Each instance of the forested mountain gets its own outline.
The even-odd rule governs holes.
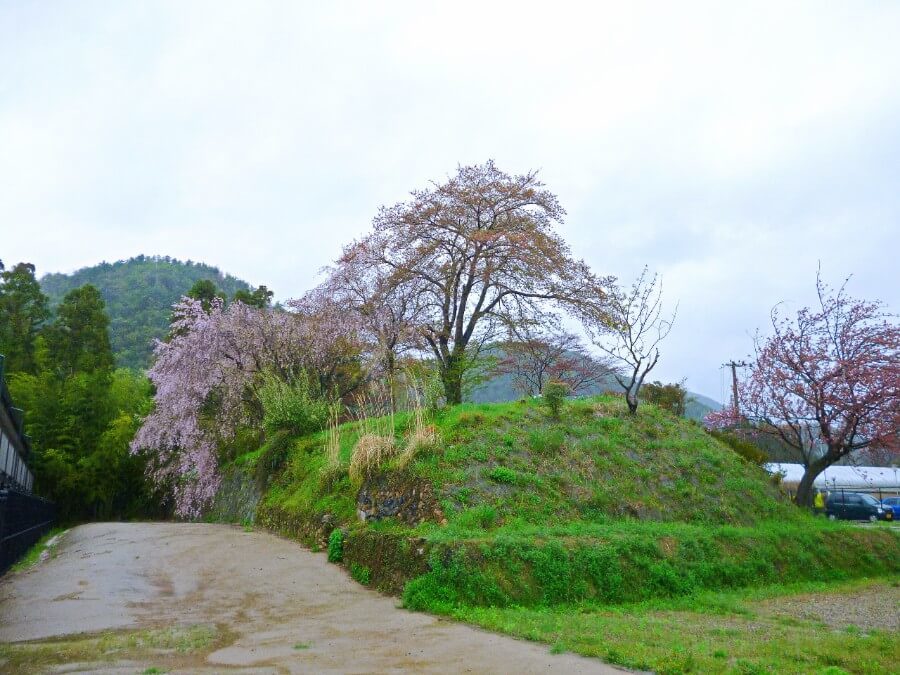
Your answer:
[[[219,291],[230,297],[237,291],[251,289],[246,282],[230,275],[223,274],[218,268],[193,261],[184,262],[168,257],[141,255],[130,259],[113,263],[103,262],[97,265],[81,269],[71,274],[48,274],[40,279],[41,289],[50,299],[51,306],[55,308],[68,291],[89,283],[101,291],[110,320],[109,331],[112,348],[119,366],[140,369],[149,367],[153,339],[162,337],[167,332],[171,311],[171,306],[199,280],[208,279],[214,282]]]

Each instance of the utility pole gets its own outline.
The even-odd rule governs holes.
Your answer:
[[[725,367],[731,367],[732,375],[733,408],[736,415],[740,413],[739,408],[738,385],[737,380],[736,369],[746,367],[750,365],[745,362],[736,362],[733,360],[722,365]]]

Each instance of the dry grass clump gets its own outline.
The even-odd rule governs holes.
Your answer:
[[[412,427],[404,449],[398,456],[397,462],[398,468],[402,469],[406,467],[419,452],[423,450],[433,448],[437,442],[437,431],[434,425],[426,423],[426,412],[420,405],[416,405],[413,410]]]
[[[393,435],[382,435],[371,433],[361,435],[354,447],[349,468],[350,479],[355,483],[360,483],[377,471],[380,466],[398,453]]]
[[[325,455],[327,468],[331,469],[340,466],[340,447],[341,443],[340,434],[340,417],[341,409],[340,404],[335,403],[330,407],[329,414],[328,425],[326,431]]]
[[[339,403],[336,403],[331,406],[329,413],[329,417],[325,435],[325,444],[324,448],[325,464],[322,470],[322,475],[324,482],[329,483],[334,480],[342,474],[344,470],[340,457],[341,437],[340,425],[341,407]]]

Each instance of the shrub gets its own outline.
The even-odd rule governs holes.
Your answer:
[[[371,434],[363,434],[358,440],[353,450],[349,470],[350,478],[355,484],[359,484],[376,472],[383,463],[397,454],[394,436]]]
[[[290,383],[271,374],[264,375],[262,385],[259,389],[259,399],[263,409],[263,426],[268,433],[274,433],[281,430],[300,435],[320,430],[325,426],[329,415],[329,405],[305,372],[301,371]]]
[[[554,380],[550,380],[544,386],[542,394],[544,403],[550,411],[551,416],[555,419],[559,419],[566,396],[569,394],[569,386],[563,382]]]
[[[344,533],[340,528],[336,528],[331,533],[328,540],[327,558],[329,562],[336,563],[342,562],[343,558]]]
[[[672,413],[678,417],[685,417],[687,401],[687,391],[683,385],[683,382],[667,384],[657,381],[644,384],[641,394],[646,401]]]
[[[709,434],[729,447],[740,456],[754,464],[760,465],[764,464],[768,461],[768,455],[763,449],[732,431],[712,429],[708,431]]]

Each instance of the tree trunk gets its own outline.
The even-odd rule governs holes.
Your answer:
[[[638,400],[636,394],[633,394],[629,389],[626,393],[626,401],[630,414],[635,415],[638,407]]]
[[[447,405],[457,405],[462,403],[462,380],[463,374],[461,365],[464,360],[464,355],[455,354],[451,354],[444,365],[441,370],[441,378],[443,383],[446,401]]]
[[[812,508],[814,496],[814,481],[825,469],[833,463],[822,457],[808,465],[797,487],[796,504],[799,506]]]
[[[447,405],[456,405],[462,403],[462,380],[461,373],[455,370],[451,370],[442,374],[445,396]]]

